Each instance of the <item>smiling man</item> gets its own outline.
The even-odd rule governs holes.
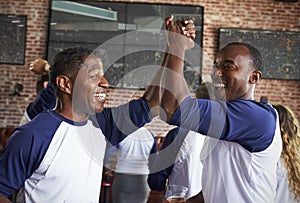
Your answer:
[[[164,89],[161,104],[165,112],[169,124],[195,131],[208,136],[201,153],[201,158],[203,165],[202,181],[204,201],[209,203],[226,202],[263,202],[267,203],[274,202],[276,187],[276,165],[279,159],[281,151],[281,140],[277,114],[273,107],[266,103],[254,101],[254,90],[261,77],[262,58],[257,49],[248,44],[236,42],[229,44],[220,50],[216,57],[212,74],[212,78],[215,91],[224,95],[218,95],[223,101],[213,101],[191,98],[183,76],[183,66],[185,53],[191,46],[192,40],[181,36],[181,28],[169,18],[165,20],[168,27],[168,46],[173,54],[169,56],[162,79]]]
[[[100,191],[104,156],[107,140],[114,145],[120,142],[129,134],[151,120],[150,110],[156,103],[155,97],[148,96],[148,101],[144,98],[133,100],[126,104],[113,108],[104,108],[106,97],[106,90],[109,85],[103,74],[103,69],[101,60],[93,54],[91,50],[79,47],[67,49],[57,54],[50,70],[50,74],[52,87],[48,86],[27,110],[33,119],[26,124],[17,128],[9,140],[7,145],[0,156],[0,202],[7,201],[14,191],[21,189],[18,196],[27,202],[98,202]],[[47,107],[53,107],[56,95],[56,101],[55,109],[49,109],[37,115],[43,109],[31,110],[42,104]],[[147,89],[151,92],[152,85]],[[53,96],[53,89],[56,94]]]

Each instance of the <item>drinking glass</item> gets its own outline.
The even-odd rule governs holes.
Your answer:
[[[184,186],[180,185],[168,185],[166,191],[165,195],[166,201],[168,203],[186,203],[186,194],[188,190],[188,188]]]

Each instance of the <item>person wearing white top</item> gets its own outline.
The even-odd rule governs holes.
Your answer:
[[[277,164],[277,184],[275,202],[278,203],[286,202],[291,203],[300,203],[300,128],[299,123],[293,111],[289,107],[278,104],[272,106],[278,111],[281,132],[283,149],[281,153],[281,157],[279,162]]]
[[[123,141],[119,143],[115,149],[115,159],[114,176],[112,186],[112,197],[113,203],[146,203],[148,195],[150,190],[147,182],[147,178],[149,173],[148,160],[149,155],[156,152],[157,148],[155,139],[151,131],[144,127],[142,127],[127,136]],[[114,148],[110,149],[110,154],[112,153],[113,149]]]
[[[191,19],[174,22],[172,16],[165,20],[167,31],[168,45],[173,54],[170,54],[165,64],[167,68],[163,71],[161,80],[162,84],[162,97],[161,106],[166,116],[167,123],[203,134],[209,137],[208,142],[204,143],[201,155],[203,165],[202,182],[202,191],[205,203],[230,202],[251,202],[270,203],[275,201],[277,179],[276,175],[277,163],[280,158],[282,146],[278,117],[276,111],[270,104],[254,101],[254,91],[261,78],[263,65],[262,57],[257,48],[249,44],[241,42],[233,42],[220,49],[215,58],[211,74],[213,86],[224,90],[226,97],[225,101],[216,101],[200,99],[191,97],[184,78],[183,69],[185,63],[184,58],[189,58],[186,51],[194,46],[194,32],[190,32],[188,38],[182,35],[188,31],[181,29],[181,24],[190,23]]]
[[[102,177],[103,161],[107,141],[116,146],[120,142],[129,134],[151,120],[150,108],[157,102],[149,94],[146,101],[147,90],[151,91],[151,84],[146,90],[143,98],[132,100],[128,103],[117,107],[105,108],[106,92],[109,85],[104,76],[101,59],[94,55],[92,50],[80,47],[66,49],[58,53],[50,70],[51,80],[49,84],[29,106],[26,110],[31,121],[17,128],[12,135],[0,156],[0,201],[8,202],[14,192],[22,188],[20,196],[22,196],[25,202],[99,202],[99,197]],[[53,104],[57,104],[53,110]]]
[[[175,163],[165,169],[154,173],[149,174],[148,179],[148,184],[152,190],[160,191],[164,191],[167,185],[182,185],[188,188],[186,196],[187,200],[201,192],[202,188],[202,182],[201,184],[203,166],[200,157],[201,152],[205,137],[196,132],[178,128],[174,128],[168,132],[165,138],[161,148],[160,153],[170,154],[168,162],[173,159]],[[177,154],[173,151],[178,151]],[[161,162],[158,159],[157,162]],[[177,150],[176,149],[179,146]]]

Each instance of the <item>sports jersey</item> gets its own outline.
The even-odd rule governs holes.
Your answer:
[[[276,187],[276,165],[280,156],[282,145],[278,119],[276,111],[269,104],[241,99],[225,102],[221,102],[197,99],[187,97],[173,115],[169,123],[175,125],[190,129],[206,135],[210,137],[205,142],[201,154],[201,159],[203,163],[202,186],[205,203],[230,202],[254,202],[267,203],[274,202]]]
[[[105,138],[114,145],[122,141],[127,135],[151,120],[148,106],[145,100],[142,98],[114,108],[105,108],[102,112],[90,117],[88,121],[84,122],[75,123],[61,116],[52,110],[48,110],[38,115],[30,122],[22,126],[18,127],[9,140],[6,147],[0,156],[0,193],[7,197],[11,195],[14,191],[22,187],[24,196],[26,202],[63,202],[69,200],[72,202],[80,202],[85,201],[98,202],[101,182],[103,162],[103,158],[106,145]]]
[[[291,203],[299,203],[300,201],[297,201],[296,202],[294,193],[289,189],[289,184],[287,174],[287,170],[284,165],[284,160],[282,159],[281,158],[277,165],[277,185],[276,192],[275,203],[284,203],[282,202]]]
[[[169,185],[182,185],[187,187],[188,189],[186,196],[187,200],[188,199],[198,194],[202,189],[201,183],[202,169],[203,168],[202,163],[200,159],[200,155],[205,137],[202,135],[193,131],[186,130],[186,129],[175,128],[170,130],[166,136],[162,145],[161,150],[162,153],[168,153],[164,150],[169,147],[174,147],[171,145],[179,145],[179,149],[173,164],[169,167],[161,171],[149,174],[148,181],[149,186],[153,190],[163,191],[166,186],[167,181]],[[184,137],[184,140],[180,139],[180,137]],[[176,144],[173,142],[178,142]]]

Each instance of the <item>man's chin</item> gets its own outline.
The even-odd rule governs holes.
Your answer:
[[[104,107],[98,107],[96,108],[95,109],[96,114],[97,113],[101,113],[103,111]]]
[[[216,99],[217,100],[222,101],[226,101],[226,94],[224,89],[220,90],[214,90],[214,95]]]

